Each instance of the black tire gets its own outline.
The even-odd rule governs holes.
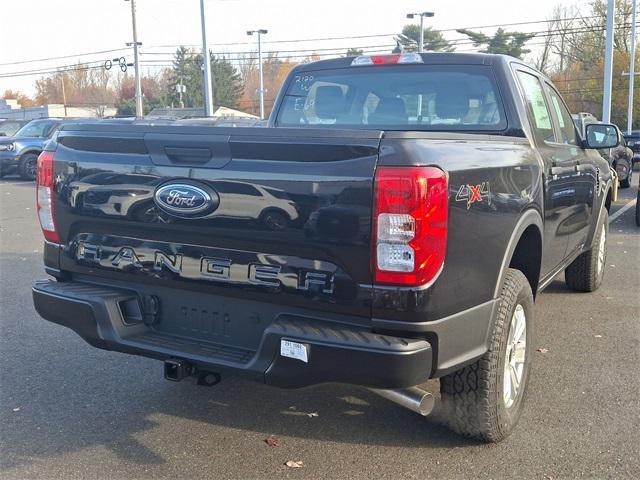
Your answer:
[[[639,228],[640,226],[640,187],[639,187],[636,204],[635,217],[636,224]]]
[[[565,283],[570,290],[582,292],[592,292],[598,289],[603,281],[606,264],[607,243],[609,227],[608,220],[608,212],[605,210],[601,219],[596,228],[596,234],[591,249],[579,255],[565,270]],[[603,257],[599,260],[601,241],[603,242]]]
[[[628,188],[631,186],[632,174],[632,169],[629,169],[627,175],[627,177],[623,180],[620,181],[620,188]]]
[[[36,176],[37,168],[37,163],[38,153],[27,153],[22,156],[19,161],[18,168],[18,172],[21,178],[27,180],[35,180]]]
[[[498,442],[509,436],[517,424],[523,408],[533,353],[533,297],[530,285],[523,273],[518,270],[508,268],[506,273],[500,296],[500,300],[493,322],[493,328],[489,350],[476,362],[462,369],[441,378],[440,385],[443,412],[447,425],[458,434],[475,438],[487,442]],[[505,373],[507,354],[510,362],[514,354],[507,352],[512,322],[519,307],[524,311],[526,340],[523,347],[524,355],[520,383],[509,405],[505,397]]]

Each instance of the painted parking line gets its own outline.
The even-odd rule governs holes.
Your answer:
[[[634,199],[629,202],[623,206],[612,215],[609,218],[609,223],[611,223],[619,217],[628,210],[632,208],[636,205],[637,199]]]

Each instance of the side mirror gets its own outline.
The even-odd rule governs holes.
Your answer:
[[[620,143],[620,139],[617,127],[615,125],[599,123],[600,124],[590,124],[586,126],[586,148],[595,149],[608,149],[617,147]]]

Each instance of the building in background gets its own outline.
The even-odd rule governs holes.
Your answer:
[[[101,107],[100,111],[101,115],[98,115],[98,110],[94,107],[79,107],[67,106],[60,104],[50,104],[41,106],[22,108],[15,99],[0,99],[0,119],[7,119],[20,120],[24,119],[29,120],[39,118],[54,117],[63,118],[67,117],[80,118],[88,118],[100,116],[105,117],[114,116],[116,113],[116,109],[112,107]]]

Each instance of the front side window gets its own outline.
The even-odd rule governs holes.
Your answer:
[[[7,136],[12,136],[19,128],[19,124],[15,122],[7,121],[5,122],[0,123],[0,134],[3,134]]]
[[[499,131],[506,128],[506,119],[491,67],[480,65],[405,65],[397,66],[348,67],[339,69],[312,71],[295,75],[288,87],[276,120],[276,126],[358,128],[394,130],[460,131],[477,130]]]
[[[562,143],[573,145],[577,145],[576,128],[571,116],[560,96],[552,87],[547,84],[547,89],[557,118],[559,123]]]

